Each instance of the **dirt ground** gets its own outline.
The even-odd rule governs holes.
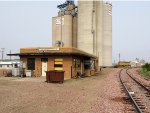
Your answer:
[[[45,82],[45,78],[18,78],[0,77],[0,113],[124,113],[125,111],[125,106],[123,103],[122,97],[124,96],[121,91],[120,84],[117,76],[118,72],[119,69],[106,69],[97,76],[95,76],[84,78],[75,79],[67,80],[62,84],[51,83],[47,83]]]

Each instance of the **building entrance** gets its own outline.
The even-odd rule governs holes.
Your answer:
[[[41,59],[42,65],[42,76],[46,76],[46,72],[44,71],[47,71],[48,65],[47,67],[48,62],[48,58],[43,58]]]

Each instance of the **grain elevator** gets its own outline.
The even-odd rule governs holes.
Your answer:
[[[90,0],[88,1],[79,0],[76,7],[74,1],[69,1],[67,0],[66,2],[57,6],[59,9],[58,15],[52,19],[52,43],[53,47],[73,47],[78,48],[78,49],[89,53],[97,56],[99,62],[98,62],[100,67],[105,67],[112,66],[112,13],[111,15],[112,9],[112,5],[109,3],[101,1]]]
[[[57,6],[57,8],[59,8],[58,16],[52,18],[52,43],[53,47],[77,47],[77,8],[74,3],[73,1],[66,1],[66,2]]]

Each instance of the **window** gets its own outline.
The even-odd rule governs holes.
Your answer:
[[[95,69],[95,61],[93,60],[91,60],[91,69]]]
[[[74,60],[73,64],[74,62],[73,67],[76,68],[80,68],[81,67],[81,63],[80,59],[74,59],[73,62]]]
[[[85,60],[84,63],[84,68],[86,69],[90,69],[91,67],[91,65],[90,60]]]
[[[14,67],[17,68],[18,68],[18,64],[15,64]]]
[[[35,58],[28,58],[27,61],[27,69],[30,70],[35,70]]]
[[[55,58],[54,65],[54,69],[57,70],[63,70],[63,59],[61,58]]]

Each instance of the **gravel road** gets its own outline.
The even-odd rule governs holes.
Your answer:
[[[128,106],[125,103],[123,99],[124,95],[124,94],[121,90],[121,88],[118,76],[118,71],[121,69],[106,69],[100,74],[101,75],[84,78],[75,79],[67,80],[62,84],[55,84],[43,82],[45,81],[45,79],[35,78],[10,78],[0,77],[0,113],[128,113],[126,110]]]

